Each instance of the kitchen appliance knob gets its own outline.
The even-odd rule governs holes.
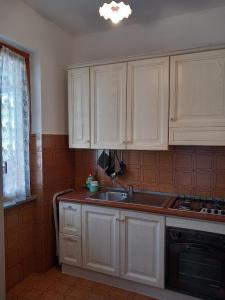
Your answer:
[[[218,210],[216,208],[214,211],[214,214],[218,214]]]
[[[211,209],[207,209],[207,213],[211,213]]]
[[[221,213],[221,215],[225,215],[225,210],[222,210]]]

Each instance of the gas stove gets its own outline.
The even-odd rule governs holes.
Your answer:
[[[183,196],[178,196],[175,201],[171,208],[172,209],[183,211],[195,212],[214,215],[218,215],[225,216],[225,199],[219,198],[204,197],[196,196],[189,196],[181,195]]]

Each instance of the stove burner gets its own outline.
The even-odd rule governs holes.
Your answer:
[[[176,209],[182,211],[192,211],[207,214],[225,216],[225,199],[206,197],[195,196],[191,196],[181,195],[183,196],[178,196],[172,207],[172,209]]]

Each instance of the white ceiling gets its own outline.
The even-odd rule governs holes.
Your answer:
[[[83,35],[89,33],[98,32],[106,30],[116,26],[100,17],[98,11],[99,7],[105,2],[111,2],[111,0],[32,0],[22,0],[31,6],[43,16],[61,27],[68,32],[72,33],[74,36]],[[129,3],[133,11],[133,13],[128,20],[124,20],[118,26],[125,26],[129,24],[138,24],[142,26],[155,20],[167,17],[211,8],[225,5],[225,0],[124,0],[124,2]]]

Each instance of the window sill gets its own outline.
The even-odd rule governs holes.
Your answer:
[[[12,200],[6,201],[3,202],[3,206],[4,210],[9,209],[13,207],[22,205],[33,201],[37,199],[37,196],[35,195],[31,195],[31,196],[26,198],[25,200],[21,201]]]

